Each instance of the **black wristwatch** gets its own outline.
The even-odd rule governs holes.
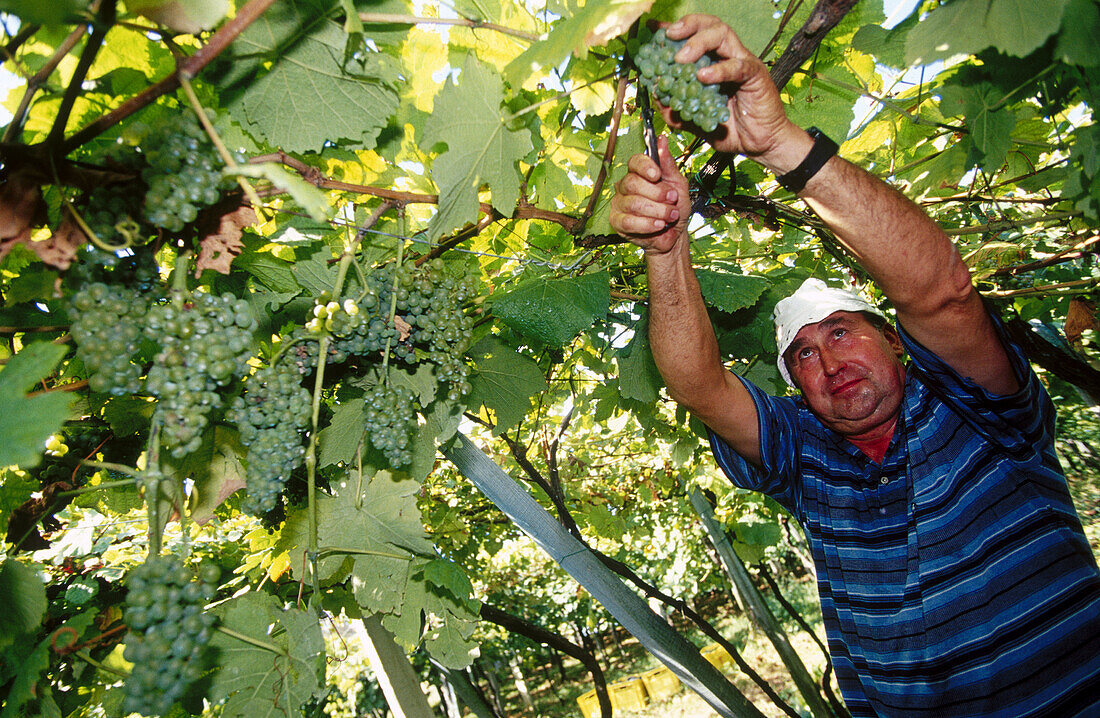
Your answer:
[[[813,138],[814,143],[810,151],[800,164],[792,170],[782,175],[777,177],[777,182],[785,189],[796,194],[804,188],[807,183],[839,149],[838,144],[828,137],[816,127],[809,127],[806,132]]]

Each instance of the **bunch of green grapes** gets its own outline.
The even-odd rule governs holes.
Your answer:
[[[237,425],[242,443],[247,449],[247,497],[244,504],[245,511],[258,515],[268,512],[275,506],[286,482],[292,473],[302,462],[305,454],[301,433],[310,423],[313,397],[301,384],[302,376],[293,362],[280,362],[259,370],[246,381],[244,392],[232,402],[227,417]]]
[[[366,435],[372,446],[382,453],[394,468],[407,466],[412,460],[410,441],[411,434],[417,428],[416,399],[412,391],[405,386],[389,385],[380,382],[368,390],[364,398],[364,415],[366,427]]]
[[[94,391],[118,395],[131,394],[140,391],[142,368],[132,361],[142,337],[141,325],[149,304],[142,294],[126,287],[98,282],[82,286],[70,299],[74,317],[70,330],[77,347],[77,356],[83,361],[88,372],[89,387]]]
[[[212,566],[203,567],[198,581],[184,564],[174,557],[152,556],[132,571],[127,580],[128,589],[124,617],[130,631],[123,656],[134,665],[124,687],[123,712],[150,715],[165,715],[204,670],[203,652],[215,628],[215,616],[204,611],[204,607],[214,597],[218,570]]]
[[[179,112],[166,121],[159,123],[142,138],[141,144],[147,163],[141,174],[148,188],[144,197],[145,216],[150,223],[172,232],[178,232],[187,224],[194,221],[202,207],[214,204],[220,199],[222,192],[232,186],[233,181],[224,176],[222,170],[223,162],[196,116],[190,112]]]
[[[146,336],[160,343],[161,348],[147,377],[146,389],[157,398],[162,418],[162,441],[177,459],[198,449],[211,411],[221,403],[217,390],[233,379],[246,373],[254,321],[246,301],[231,296],[194,293],[182,305],[172,302],[156,305],[149,312],[145,329]]]
[[[369,356],[388,349],[392,357],[410,364],[426,359],[436,365],[440,380],[450,382],[452,398],[468,392],[468,369],[461,356],[471,339],[472,320],[463,310],[464,305],[475,293],[475,276],[469,272],[457,277],[447,272],[441,260],[435,259],[418,267],[410,263],[398,267],[387,265],[375,269],[367,278],[367,291],[358,301],[353,316],[359,319],[350,330],[336,338],[333,346],[348,355]]]
[[[705,132],[711,132],[729,119],[728,100],[715,85],[704,85],[698,80],[696,72],[712,62],[705,54],[694,63],[677,63],[674,59],[677,52],[685,43],[681,40],[670,40],[662,29],[656,32],[650,41],[642,45],[635,54],[634,61],[640,73],[643,84],[654,94],[660,103],[678,112],[685,121],[692,122]]]

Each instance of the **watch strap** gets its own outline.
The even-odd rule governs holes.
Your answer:
[[[838,144],[816,127],[809,127],[806,132],[813,138],[814,143],[809,153],[797,167],[786,173],[777,177],[777,182],[785,189],[796,194],[802,190],[809,181],[839,149]]]

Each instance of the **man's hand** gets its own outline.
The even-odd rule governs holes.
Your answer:
[[[647,255],[665,254],[679,245],[681,238],[686,245],[686,230],[691,211],[688,183],[678,169],[670,154],[667,137],[658,137],[658,152],[659,164],[643,153],[629,159],[628,172],[616,185],[616,193],[611,201],[609,222],[615,231],[646,251]]]
[[[686,41],[675,57],[678,62],[693,62],[708,52],[717,58],[716,62],[698,71],[697,77],[703,84],[720,84],[723,92],[729,95],[730,119],[706,139],[718,151],[744,155],[757,161],[772,171],[782,173],[798,165],[809,149],[811,143],[806,133],[787,118],[781,99],[764,63],[746,49],[734,31],[715,16],[690,14],[664,28],[669,39]],[[669,108],[660,106],[664,118],[671,128],[679,128],[681,124]]]

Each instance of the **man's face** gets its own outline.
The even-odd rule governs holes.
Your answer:
[[[827,426],[850,438],[859,438],[896,419],[902,400],[905,372],[901,359],[904,350],[893,327],[875,328],[862,313],[838,311],[821,321],[801,328],[784,355],[791,375],[811,410]]]

